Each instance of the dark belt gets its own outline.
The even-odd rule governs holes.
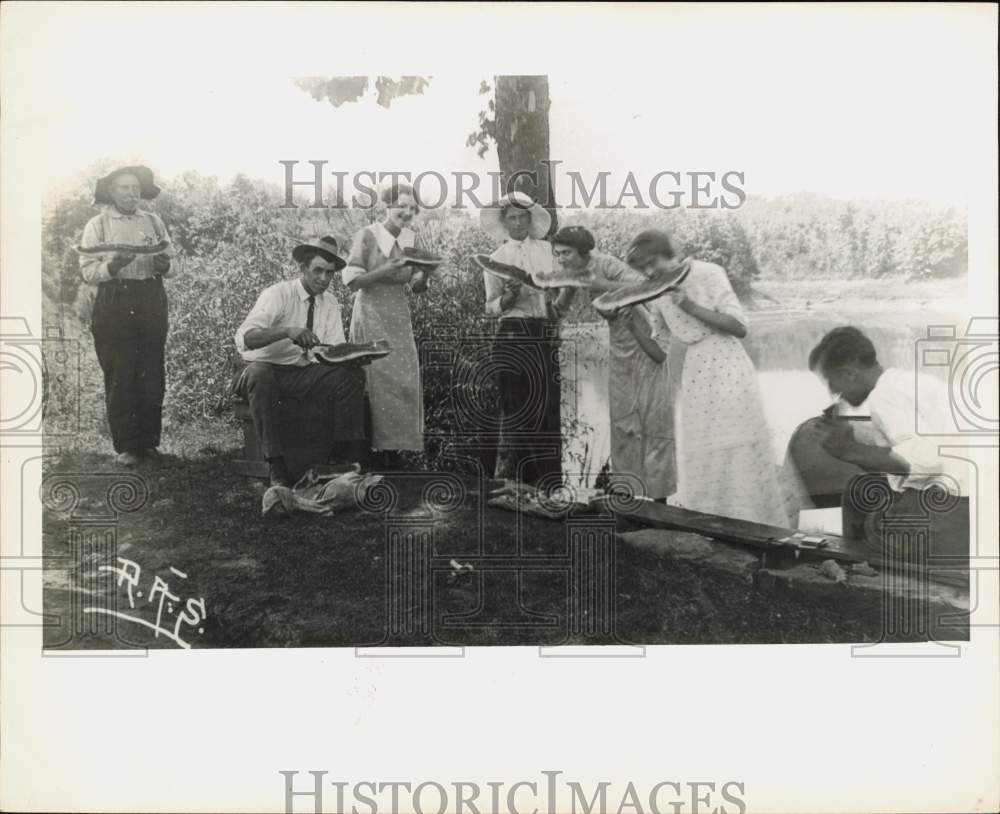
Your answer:
[[[108,281],[103,281],[101,285],[108,285],[117,288],[126,288],[134,286],[143,286],[150,283],[162,283],[162,278],[159,274],[154,276],[146,278],[114,278]]]

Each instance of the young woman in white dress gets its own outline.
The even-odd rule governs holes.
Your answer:
[[[668,335],[686,345],[676,414],[678,445],[678,502],[695,511],[785,527],[789,524],[760,394],[756,371],[740,340],[747,335],[748,321],[722,266],[693,259],[689,273],[677,289],[646,304],[653,317],[651,336]],[[679,258],[668,233],[650,229],[635,236],[626,253],[627,264],[648,276],[663,273],[677,264]]]

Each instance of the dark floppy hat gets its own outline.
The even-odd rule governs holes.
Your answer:
[[[592,233],[587,229],[581,226],[566,226],[561,228],[555,233],[551,239],[552,244],[557,244],[566,245],[576,249],[581,252],[588,252],[593,251],[596,245],[595,239]]]
[[[155,199],[160,193],[161,189],[154,183],[152,171],[148,167],[136,165],[117,168],[110,173],[97,180],[94,195],[94,204],[105,204],[112,205],[114,201],[110,194],[110,184],[115,177],[122,174],[133,174],[140,183],[140,198],[147,200]]]
[[[333,236],[322,236],[296,246],[292,251],[292,257],[297,262],[301,262],[304,255],[311,251],[317,252],[335,265],[337,271],[342,270],[348,263],[338,255],[339,247],[337,241]]]

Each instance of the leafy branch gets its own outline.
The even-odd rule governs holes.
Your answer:
[[[327,101],[337,109],[345,103],[356,102],[367,93],[372,84],[369,76],[343,76],[341,77],[305,77],[294,80],[297,87],[307,92],[317,101]],[[420,95],[430,83],[431,77],[415,76],[401,76],[397,78],[386,76],[377,76],[374,80],[377,104],[388,109],[393,100],[401,96]]]
[[[496,109],[495,98],[489,98],[487,102],[486,109],[479,112],[478,116],[479,124],[478,130],[468,135],[465,146],[476,148],[478,157],[482,158],[490,147],[490,143],[496,141]],[[480,96],[492,93],[494,89],[488,82],[482,79],[479,90]]]

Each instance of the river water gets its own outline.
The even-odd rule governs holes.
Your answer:
[[[790,436],[801,422],[817,414],[831,402],[824,384],[807,367],[808,354],[826,332],[839,325],[854,324],[871,337],[882,365],[914,370],[918,356],[918,340],[927,338],[930,325],[962,325],[954,314],[911,309],[881,309],[853,319],[835,311],[821,312],[797,310],[751,312],[750,332],[743,343],[757,369],[762,399],[770,430],[775,463],[782,462]],[[610,456],[608,411],[608,331],[604,322],[563,327],[563,421],[575,417],[579,423],[564,449],[564,469],[572,482],[592,486],[593,477]],[[677,342],[668,359],[672,393],[678,392],[683,361],[683,347]],[[947,370],[922,368],[928,372],[945,378]]]

